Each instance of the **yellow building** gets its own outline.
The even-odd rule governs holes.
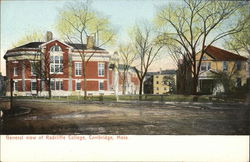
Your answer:
[[[175,88],[176,78],[175,71],[173,70],[167,70],[163,71],[158,74],[153,75],[153,94],[165,94],[171,92],[173,92]]]
[[[234,83],[235,87],[239,87],[244,86],[247,82],[247,58],[244,57],[230,52],[213,46],[208,46],[205,53],[203,56],[200,68],[199,80],[198,85],[198,91],[204,93],[211,94],[215,94],[225,92],[226,87],[224,87],[222,83],[217,80],[221,79],[219,77],[223,74],[229,76]],[[200,52],[196,56],[196,62],[198,62],[201,56]]]

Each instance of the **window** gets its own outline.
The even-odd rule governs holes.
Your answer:
[[[104,90],[104,82],[103,81],[99,81],[99,90]]]
[[[18,74],[17,67],[14,67],[13,71],[14,70],[13,72],[14,76],[18,76]]]
[[[53,53],[50,57],[50,72],[53,73],[62,73],[63,71],[63,58],[64,57],[55,55],[54,57]]]
[[[36,81],[32,81],[31,84],[31,90],[33,91],[37,89],[37,86]]]
[[[75,63],[75,75],[77,76],[81,76],[82,74],[82,63]]]
[[[159,84],[159,81],[156,81],[156,84]]]
[[[81,90],[81,83],[82,82],[78,81],[76,83],[76,90]]]
[[[55,90],[55,85],[54,81],[51,80],[50,83],[50,88],[51,90]]]
[[[99,76],[103,77],[104,75],[104,68],[105,64],[103,63],[98,63],[98,76]]]
[[[50,51],[55,52],[62,51],[61,47],[57,45],[53,46],[52,46],[50,50]]]
[[[222,69],[223,71],[227,71],[228,69],[228,62],[227,61],[223,61],[222,64]]]
[[[211,62],[202,62],[200,68],[201,71],[207,71],[211,69]]]
[[[15,81],[13,83],[13,91],[18,91],[18,83],[19,82]]]
[[[35,62],[31,62],[30,64],[31,68],[31,74],[32,76],[36,76],[36,68],[37,64]]]
[[[241,78],[237,78],[236,81],[236,87],[241,87]]]
[[[236,63],[236,70],[241,70],[241,63],[242,62],[238,61]]]
[[[158,86],[156,89],[157,90],[159,90]]]
[[[165,86],[164,88],[165,92],[167,89]]]
[[[156,78],[159,78],[159,76],[156,76]]]
[[[63,90],[63,81],[56,81],[52,80],[54,81],[51,80],[51,86],[50,84],[51,88],[50,86],[51,90]]]

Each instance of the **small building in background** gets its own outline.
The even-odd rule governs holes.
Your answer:
[[[162,70],[158,72],[149,72],[147,75],[146,79],[144,83],[144,93],[147,94],[163,94],[172,93],[176,91],[176,70],[166,70],[162,71]]]

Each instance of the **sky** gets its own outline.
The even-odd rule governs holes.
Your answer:
[[[5,74],[5,61],[3,57],[6,51],[11,48],[13,43],[14,43],[27,33],[38,30],[44,33],[47,31],[52,31],[54,35],[54,38],[58,38],[57,36],[58,34],[55,29],[54,25],[58,15],[58,10],[64,6],[67,1],[63,0],[28,0],[24,1],[14,0],[2,0],[1,3],[1,70],[2,74]],[[96,10],[102,13],[110,19],[111,23],[118,32],[119,41],[125,41],[130,38],[127,35],[128,29],[141,19],[146,20],[152,20],[155,14],[156,7],[166,3],[166,1],[160,0],[94,0],[92,6]],[[159,70],[160,67],[156,66],[161,62],[162,66],[166,62],[171,61],[168,59],[164,61],[160,60],[156,61],[155,65],[152,66],[151,70]],[[112,52],[116,49],[107,49],[108,51]],[[163,66],[163,69],[168,68]]]

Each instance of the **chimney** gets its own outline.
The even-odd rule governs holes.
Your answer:
[[[53,38],[53,33],[51,31],[47,31],[46,34],[46,42],[51,41]]]
[[[94,45],[94,37],[92,36],[87,36],[87,43],[86,48],[89,49],[93,49]]]

